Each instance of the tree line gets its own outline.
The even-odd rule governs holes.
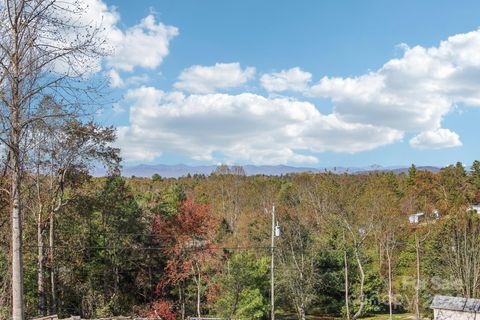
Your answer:
[[[264,319],[269,315],[270,295],[270,255],[271,209],[274,204],[281,234],[276,240],[275,250],[276,286],[275,302],[278,314],[291,314],[302,320],[308,314],[330,314],[353,320],[369,314],[410,311],[420,317],[429,314],[429,304],[434,294],[443,294],[479,297],[480,254],[480,217],[471,207],[480,200],[480,162],[476,161],[468,172],[461,164],[444,168],[438,172],[418,171],[413,165],[407,173],[376,172],[363,174],[306,173],[281,176],[246,176],[242,168],[221,166],[212,175],[194,175],[176,179],[123,177],[114,172],[110,177],[96,178],[81,170],[71,170],[64,178],[61,197],[52,192],[51,176],[29,174],[25,191],[24,242],[25,302],[27,315],[54,313],[91,317],[137,314],[165,319],[184,319],[188,316],[219,316],[228,319]],[[2,318],[8,316],[11,301],[9,264],[1,263],[0,268]],[[4,261],[8,262],[9,226],[5,218],[0,222]],[[42,217],[40,207],[51,213],[51,203],[56,205],[51,229],[49,213]],[[423,218],[417,223],[410,223],[409,216],[421,212]]]

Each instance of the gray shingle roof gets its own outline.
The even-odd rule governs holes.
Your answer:
[[[469,299],[460,297],[442,296],[437,295],[434,298],[430,307],[430,308],[435,309],[440,309],[456,311],[473,312],[480,312],[480,299]]]

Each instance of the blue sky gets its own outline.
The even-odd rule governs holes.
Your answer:
[[[100,117],[101,123],[117,125],[119,134],[118,144],[127,163],[182,163],[195,164],[226,163],[283,164],[319,167],[329,166],[402,165],[445,165],[459,161],[470,163],[479,157],[480,143],[475,131],[480,114],[480,25],[478,1],[234,1],[134,1],[87,0],[98,12],[93,16],[107,26],[116,53],[105,60],[103,72],[112,79],[111,92],[117,102]]]

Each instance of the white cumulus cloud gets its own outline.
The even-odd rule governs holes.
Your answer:
[[[211,93],[215,92],[219,89],[228,89],[241,86],[254,77],[255,73],[255,68],[249,67],[242,69],[239,62],[233,63],[217,63],[212,66],[206,66],[194,65],[182,71],[177,82],[174,84],[174,88],[192,93]]]
[[[405,134],[414,136],[409,142],[414,149],[438,149],[462,146],[459,134],[442,127],[443,119],[451,112],[456,104],[480,107],[480,29],[471,32],[454,35],[432,47],[400,45],[404,53],[398,58],[389,60],[380,68],[357,76],[345,77],[326,76],[313,83],[312,74],[297,67],[261,75],[259,83],[268,93],[283,92],[299,92],[310,98],[329,98],[333,106],[331,114],[322,114],[313,103],[287,97],[263,96],[251,93],[229,94],[220,92],[242,87],[255,77],[256,69],[252,67],[242,67],[239,62],[214,64],[210,66],[194,65],[182,71],[173,86],[178,91],[165,92],[152,87],[142,87],[129,90],[122,106],[130,105],[129,111],[130,123],[118,129],[119,145],[126,160],[152,161],[164,153],[182,154],[195,159],[225,162],[250,162],[258,164],[312,163],[319,161],[315,154],[319,152],[336,152],[353,153],[370,150],[402,140]],[[109,8],[99,0],[85,0],[97,5],[92,20],[106,23],[113,54],[106,59],[112,86],[123,87],[144,82],[143,78],[132,72],[137,68],[157,68],[168,54],[171,40],[178,35],[178,29],[158,22],[152,14],[134,26],[122,31],[118,26],[120,19],[114,8]]]
[[[433,136],[446,138],[444,129],[440,129],[442,120],[453,108],[454,104],[465,104],[473,106],[480,106],[480,30],[452,36],[435,47],[427,48],[420,46],[410,47],[403,45],[404,53],[402,57],[388,61],[380,69],[355,77],[324,77],[308,91],[311,96],[328,98],[332,100],[335,114],[344,121],[384,126],[403,131],[414,132],[423,132],[418,140],[426,139],[432,141]],[[450,142],[443,145],[449,146],[456,140],[449,135]]]
[[[258,164],[315,163],[319,160],[310,152],[332,151],[353,153],[372,149],[398,141],[404,136],[400,131],[384,127],[376,127],[368,124],[346,123],[332,114],[322,115],[313,104],[286,98],[269,98],[249,93],[235,95],[223,94],[186,95],[178,92],[164,92],[151,87],[142,87],[128,92],[126,97],[131,104],[130,111],[130,126],[119,128],[118,141],[125,159],[151,161],[163,153],[178,153],[187,155],[194,159],[250,162]],[[222,154],[222,159],[218,159],[218,154]]]
[[[304,91],[307,87],[312,78],[312,74],[308,72],[301,70],[298,66],[290,69],[281,71],[276,73],[264,74],[260,80],[262,85],[267,91],[271,92],[294,91]]]
[[[447,129],[442,128],[435,130],[422,132],[410,140],[410,145],[415,148],[420,149],[439,149],[455,147],[462,146],[462,143],[458,134]]]
[[[135,67],[139,67],[153,69],[157,68],[168,54],[170,41],[179,33],[177,28],[172,26],[168,26],[160,22],[156,22],[154,15],[148,15],[138,24],[111,38],[114,49],[113,55],[108,58],[108,65],[114,68],[129,72],[133,71]]]
[[[110,81],[110,86],[113,88],[120,88],[124,86],[125,85],[124,81],[120,75],[116,70],[112,69],[107,72],[107,76],[109,77]]]
[[[121,18],[115,7],[106,5],[102,0],[65,0],[51,7],[55,10],[53,14],[65,23],[63,31],[53,36],[46,37],[48,42],[53,43],[58,48],[69,48],[74,47],[84,39],[88,39],[94,32],[96,43],[96,50],[105,54],[107,66],[112,70],[108,72],[112,81],[112,86],[120,87],[121,79],[118,70],[130,72],[137,67],[152,69],[157,68],[168,54],[171,40],[180,33],[175,26],[169,26],[155,20],[155,16],[151,14],[142,19],[139,23],[126,29],[120,27]],[[79,52],[73,58],[56,61],[55,70],[62,73],[80,73],[91,74],[101,71],[103,62],[102,55],[81,54],[84,52]]]

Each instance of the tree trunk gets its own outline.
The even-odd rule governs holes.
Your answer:
[[[302,303],[302,306],[300,308],[300,319],[302,320],[306,320],[305,306]]]
[[[22,218],[20,204],[20,182],[21,178],[20,165],[18,150],[13,150],[12,152],[11,171],[12,184],[11,187],[11,202],[12,206],[11,217],[12,245],[12,320],[24,320],[23,268],[22,239]]]
[[[360,274],[360,304],[359,308],[352,318],[354,319],[358,319],[362,314],[365,306],[365,300],[364,289],[365,275],[362,263],[358,252],[358,249],[359,248],[355,247],[355,254]]]
[[[51,297],[51,301],[50,310],[51,314],[57,314],[57,307],[56,284],[56,279],[54,251],[54,214],[52,211],[49,218],[49,261],[50,267]]]
[[[344,252],[344,268],[345,288],[345,303],[347,320],[350,320],[349,299],[349,287],[348,268],[347,253],[345,249]]]
[[[393,297],[392,296],[392,277],[391,258],[391,254],[389,246],[387,244],[386,251],[388,267],[388,282],[389,290],[388,288],[389,304],[389,319],[392,320],[393,315],[392,304]]]
[[[43,237],[42,214],[42,209],[40,208],[38,213],[37,222],[37,243],[38,247],[37,266],[37,275],[38,297],[38,311],[39,315],[46,316],[45,292],[44,266],[44,242]]]
[[[152,257],[150,253],[146,253],[148,254],[148,262],[149,260],[148,269],[148,273],[149,281],[148,294],[149,296],[147,300],[149,302],[153,299],[154,293],[153,275],[152,268]]]
[[[107,251],[108,244],[106,235],[107,231],[106,232],[107,220],[106,214],[103,209],[102,212],[102,220],[103,228],[102,232],[103,238],[103,244],[104,248],[103,253],[103,264],[104,262],[103,271],[103,290],[104,300],[108,302],[108,279],[107,281],[109,274],[109,260],[107,256],[108,250]]]
[[[342,232],[343,236],[344,256],[344,277],[345,283],[344,281],[345,289],[345,303],[347,320],[350,320],[349,296],[349,284],[348,269],[347,248],[345,233],[345,231]]]
[[[233,317],[237,310],[238,306],[240,291],[241,289],[238,288],[238,285],[237,288],[235,291],[235,297],[234,302],[232,307],[228,318],[230,319],[233,318]]]
[[[9,139],[10,144],[9,148],[10,156],[9,167],[11,179],[11,192],[10,196],[11,212],[11,228],[12,280],[12,320],[23,320],[25,315],[24,308],[24,300],[23,287],[24,283],[23,272],[22,215],[21,210],[21,175],[22,173],[21,144],[20,140],[22,136],[21,113],[21,75],[22,73],[20,64],[21,62],[20,54],[21,42],[20,28],[17,7],[8,15],[14,22],[11,27],[13,32],[12,37],[13,42],[12,63],[13,67],[11,89],[11,102],[9,110],[9,120],[11,127],[11,131]]]
[[[417,276],[415,288],[415,318],[416,320],[420,320],[419,300],[420,290],[420,242],[418,238],[416,232],[415,234],[415,238],[416,258],[416,276]]]
[[[198,273],[197,286],[197,316],[200,320],[201,316],[201,278],[200,273]]]
[[[119,293],[119,286],[120,278],[118,265],[117,264],[114,268],[115,277],[114,288],[115,295],[118,295]]]
[[[37,148],[36,153],[36,183],[36,192],[38,204],[36,221],[37,223],[37,284],[38,306],[38,314],[42,316],[46,316],[46,301],[45,290],[44,259],[44,239],[43,235],[44,231],[43,216],[44,209],[41,195],[41,191],[42,187],[40,182],[41,172],[40,168],[41,154],[40,148]]]
[[[185,288],[184,281],[182,281],[181,284],[180,292],[181,312],[181,319],[184,320],[185,320],[186,309],[185,304]]]

